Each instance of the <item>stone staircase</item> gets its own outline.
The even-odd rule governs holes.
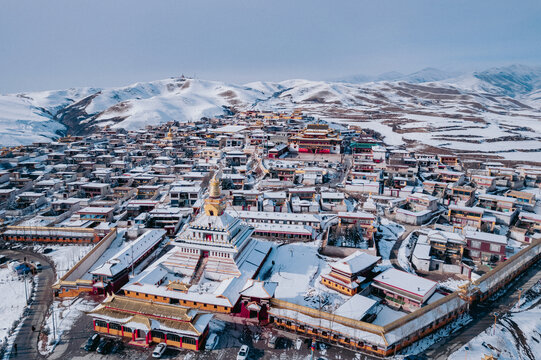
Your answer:
[[[205,268],[207,264],[209,258],[201,256],[196,266],[195,272],[194,273],[190,281],[190,284],[193,285],[198,284],[203,274]]]

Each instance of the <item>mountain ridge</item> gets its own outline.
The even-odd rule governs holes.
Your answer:
[[[147,124],[157,124],[173,120],[184,121],[226,114],[230,112],[253,109],[258,110],[290,111],[298,107],[308,114],[333,121],[360,122],[366,127],[381,133],[385,142],[391,145],[404,144],[412,140],[410,134],[415,129],[420,132],[430,132],[433,136],[425,141],[429,146],[459,148],[469,141],[462,133],[462,142],[456,145],[456,135],[449,144],[447,134],[438,129],[443,123],[448,125],[460,118],[466,127],[481,124],[487,128],[494,127],[494,136],[505,138],[510,136],[539,141],[537,123],[541,118],[541,68],[517,65],[467,74],[444,80],[435,80],[442,76],[439,70],[429,68],[410,74],[410,81],[401,80],[358,83],[319,81],[296,79],[274,82],[257,81],[241,85],[215,81],[178,77],[134,84],[115,88],[76,88],[64,90],[0,95],[0,140],[5,146],[50,140],[67,133],[84,134],[106,125],[132,130],[142,128]],[[531,134],[512,130],[534,120]],[[483,141],[490,139],[480,135]],[[433,119],[426,123],[423,118]],[[418,128],[422,124],[426,129]]]

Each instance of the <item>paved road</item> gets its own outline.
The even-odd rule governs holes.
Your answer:
[[[455,333],[448,336],[422,353],[429,359],[441,360],[446,359],[454,352],[494,324],[494,318],[491,314],[495,311],[501,314],[507,313],[515,304],[518,300],[518,288],[522,288],[525,291],[532,287],[535,283],[541,279],[541,261],[538,261],[535,265],[530,267],[523,275],[514,281],[505,292],[494,302],[477,306],[473,310],[470,314],[473,316],[473,321]]]
[[[405,230],[402,234],[396,241],[391,251],[389,259],[391,263],[396,269],[403,270],[398,261],[398,252],[401,245],[404,239],[405,239],[409,236],[412,231],[417,230],[421,227],[418,227],[405,224],[399,224],[402,225],[405,229]]]
[[[37,349],[39,330],[42,326],[46,314],[52,301],[52,291],[51,287],[55,279],[55,271],[50,260],[44,256],[24,250],[0,250],[0,254],[4,255],[12,259],[23,261],[25,256],[28,261],[40,262],[43,267],[43,271],[39,272],[36,279],[38,282],[35,288],[35,299],[30,305],[27,311],[27,315],[17,336],[14,343],[17,344],[17,358],[24,359],[37,359],[42,358]],[[32,326],[35,326],[38,331],[32,332]],[[12,352],[12,357],[16,355]]]

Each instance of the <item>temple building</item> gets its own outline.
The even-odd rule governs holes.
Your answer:
[[[195,272],[200,272],[208,279],[218,281],[235,276],[239,276],[245,271],[256,274],[271,249],[271,244],[250,238],[255,229],[227,212],[224,212],[225,206],[225,199],[220,190],[219,180],[215,177],[211,181],[209,197],[205,200],[204,213],[195,219],[174,241],[179,254],[187,259],[197,258],[197,264],[195,268],[187,267],[180,272],[190,277]]]
[[[100,333],[131,339],[130,344],[138,346],[147,347],[152,343],[164,343],[169,346],[194,350],[199,350],[204,343],[209,331],[209,324],[213,317],[213,314],[204,314],[195,309],[188,309],[173,305],[156,303],[120,296],[111,296],[88,313],[93,318],[93,329]]]
[[[332,264],[330,264],[330,273],[321,273],[321,283],[326,286],[343,294],[351,296],[356,294],[359,290],[362,284],[368,277],[372,277],[371,271],[382,258],[357,251],[356,252],[343,259]]]
[[[179,140],[175,138],[175,137],[173,134],[171,129],[170,128],[167,134],[164,138],[160,140],[160,146],[165,147],[174,147],[177,145],[179,145]]]
[[[205,201],[204,210],[172,243],[174,247],[137,276],[133,277],[121,290],[126,297],[141,299],[223,313],[239,312],[239,303],[242,290],[246,283],[255,278],[271,250],[271,243],[251,238],[253,228],[231,214],[224,212],[225,200],[220,191],[219,181],[216,177],[211,180],[209,197]]]
[[[342,138],[332,129],[326,124],[308,124],[306,128],[299,133],[289,138],[289,148],[296,152],[315,153],[325,153],[340,154]]]

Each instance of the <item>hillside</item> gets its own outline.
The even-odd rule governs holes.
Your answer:
[[[96,89],[90,88],[6,95],[0,96],[0,141],[7,146],[54,138],[65,133],[83,134],[105,125],[132,130],[172,120],[185,121],[224,114],[232,111],[250,109],[285,111],[300,108],[308,114],[328,120],[372,129],[380,133],[387,144],[429,149],[433,147],[455,152],[482,153],[514,160],[537,160],[536,152],[541,151],[541,68],[514,65],[448,78],[454,75],[435,69],[425,69],[409,75],[394,73],[383,74],[392,80],[353,83],[341,81],[332,82],[301,80],[288,80],[280,82],[257,82],[241,85],[195,79],[174,78],[130,85],[122,88]]]

